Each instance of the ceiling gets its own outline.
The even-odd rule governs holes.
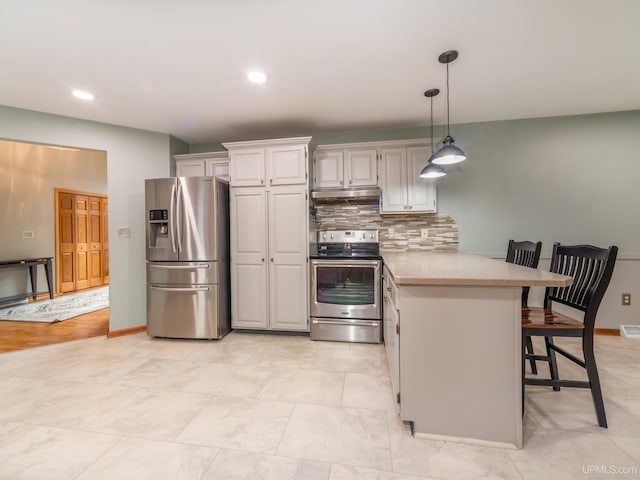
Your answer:
[[[640,27],[640,2],[612,0],[322,0],[227,0],[29,1],[5,0],[0,3],[0,104],[72,117],[168,133],[191,144],[349,130],[404,127],[428,124],[429,104],[423,93],[428,88],[441,88],[441,94],[434,98],[435,123],[446,123],[445,93],[446,67],[438,62],[438,54],[453,48],[460,52],[459,58],[450,65],[451,123],[462,123],[640,109]],[[247,82],[246,72],[262,68],[270,79],[261,87]],[[73,87],[93,91],[96,99],[88,104],[69,95]]]

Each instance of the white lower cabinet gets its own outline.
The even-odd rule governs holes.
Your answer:
[[[294,331],[308,331],[307,299],[308,295],[308,190],[306,184],[257,187],[232,187],[231,192],[231,267],[232,327],[238,329],[264,329]]]
[[[389,273],[385,269],[383,287],[384,290],[383,295],[383,317],[384,339],[386,353],[394,397],[397,402],[397,410],[400,411],[400,337],[399,333],[400,329],[400,313],[396,307],[395,298],[395,289]]]

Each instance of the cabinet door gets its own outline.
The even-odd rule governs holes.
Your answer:
[[[266,195],[264,188],[232,188],[231,193],[230,211],[231,215],[231,282],[232,304],[232,328],[251,328],[266,329],[268,325],[266,246],[266,224],[267,220]]]
[[[266,176],[265,153],[263,148],[255,149],[241,149],[230,151],[229,155],[230,179],[231,186],[257,186],[264,185]]]
[[[390,376],[394,398],[397,399],[400,392],[400,346],[399,323],[399,313],[390,299],[385,306],[388,312],[387,317],[387,321],[389,325],[388,330],[388,337],[385,337],[385,346],[388,360]]]
[[[229,180],[229,164],[228,160],[206,160],[205,162],[206,166],[205,171],[207,176],[211,176],[220,177]]]
[[[306,184],[307,178],[307,151],[306,146],[295,145],[289,146],[272,146],[266,148],[268,170],[269,184],[274,185]]]
[[[308,295],[308,268],[307,209],[306,186],[280,186],[271,188],[268,195],[269,215],[269,283],[270,329],[308,331],[307,299]]]
[[[436,212],[436,188],[435,179],[424,179],[419,177],[419,173],[425,165],[431,153],[430,147],[409,147],[407,150],[407,197],[408,209],[410,213],[419,212]]]
[[[205,162],[202,160],[181,160],[176,162],[176,177],[182,177],[205,176]]]
[[[363,149],[359,150],[346,150],[345,157],[344,179],[346,186],[350,187],[367,186],[376,186],[378,182],[377,167],[377,153],[376,149]]]
[[[407,199],[406,148],[390,148],[381,150],[380,173],[380,177],[382,193],[382,199],[380,203],[380,209],[381,213],[406,213],[408,204]]]
[[[103,273],[102,269],[103,263],[102,229],[101,202],[99,197],[89,197],[88,208],[88,226],[89,224],[88,240],[89,252],[88,250],[89,274],[89,286],[98,286],[103,284]]]
[[[74,210],[75,224],[75,289],[78,290],[90,287],[89,278],[89,271],[90,267],[89,256],[89,236],[90,232],[89,213],[89,197],[82,195],[75,195],[75,206]]]
[[[314,177],[315,187],[319,188],[328,187],[340,187],[344,186],[343,175],[343,151],[324,151],[316,150],[314,164]]]

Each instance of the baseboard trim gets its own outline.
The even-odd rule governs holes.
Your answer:
[[[594,328],[594,332],[596,335],[609,336],[620,336],[620,332],[619,329],[611,328]]]
[[[142,325],[144,326],[140,326],[123,329],[117,330],[109,331],[106,338],[111,338],[123,336],[142,332],[146,331],[146,325]]]

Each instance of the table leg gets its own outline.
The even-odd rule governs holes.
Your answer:
[[[32,290],[31,293],[33,300],[35,301],[37,297],[37,264],[33,264],[35,265],[29,265],[29,270]]]
[[[53,283],[52,264],[52,260],[53,259],[49,258],[44,266],[49,293],[50,299],[54,299]]]

